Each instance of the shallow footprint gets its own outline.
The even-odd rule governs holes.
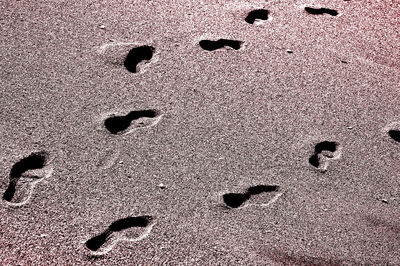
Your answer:
[[[201,40],[199,43],[200,47],[205,50],[210,51],[212,51],[226,47],[229,47],[235,50],[239,50],[241,48],[242,42],[237,40],[220,39],[216,41],[208,40]]]
[[[141,128],[154,126],[156,124],[160,121],[161,117],[160,113],[156,110],[149,109],[147,110],[143,110],[133,111],[128,114],[124,116],[112,116],[104,120],[104,124],[105,128],[112,134],[120,134],[129,133],[136,129]]]
[[[100,234],[86,241],[85,246],[89,250],[91,255],[98,256],[104,255],[114,248],[115,245],[122,241],[134,242],[139,241],[148,236],[154,224],[154,218],[151,216],[138,216],[136,217],[128,217],[120,219],[114,222],[104,231]]]
[[[49,162],[49,153],[42,151],[40,152],[33,152],[28,156],[15,163],[11,169],[9,178],[10,180],[8,187],[4,193],[3,198],[9,205],[14,206],[20,206],[26,204],[30,199],[33,193],[35,186],[40,182],[52,174],[52,169],[45,169]]]
[[[248,15],[246,16],[245,21],[250,24],[254,24],[257,20],[267,20],[268,18],[269,11],[264,9],[258,9],[250,11]]]

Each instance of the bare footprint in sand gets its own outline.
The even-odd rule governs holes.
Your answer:
[[[121,219],[114,222],[104,231],[100,234],[91,238],[85,242],[85,247],[89,252],[91,256],[100,256],[104,255],[113,249],[118,243],[123,241],[130,242],[136,242],[141,240],[148,236],[152,229],[155,223],[153,216],[138,216],[136,217],[128,217]]]
[[[104,120],[104,126],[108,132],[115,135],[120,134],[127,134],[131,133],[135,130],[141,128],[146,128],[154,126],[161,120],[162,116],[159,111],[152,109],[148,109],[146,110],[142,110],[132,111],[126,115],[118,116],[112,115]]]
[[[200,47],[204,50],[208,51],[212,51],[220,49],[227,47],[235,50],[239,50],[241,48],[242,44],[242,42],[237,40],[219,39],[215,41],[209,40],[201,40],[199,43]]]
[[[49,161],[49,153],[42,151],[40,152],[35,152],[15,163],[12,168],[10,172],[9,183],[8,187],[3,195],[3,199],[7,204],[7,205],[16,207],[21,206],[27,203],[31,198],[34,191],[35,186],[53,173],[53,168],[48,167]]]
[[[254,206],[267,207],[274,203],[283,193],[279,192],[280,189],[279,186],[273,185],[259,185],[253,186],[248,188],[244,193],[230,193],[222,194],[222,200],[227,208],[242,208],[250,206]]]
[[[330,161],[339,159],[341,156],[341,149],[342,149],[339,143],[331,141],[324,141],[317,143],[314,148],[314,153],[309,158],[309,162],[313,167],[322,172],[326,172]]]
[[[137,47],[131,49],[127,55],[124,61],[124,65],[127,70],[132,73],[137,73],[137,65],[143,61],[145,60],[150,61],[153,56],[155,49],[154,47],[146,45]]]
[[[151,45],[132,42],[111,42],[101,46],[97,49],[97,53],[102,57],[105,63],[121,67],[125,67],[126,70],[132,73],[144,72],[150,62],[152,63],[158,60],[155,58],[155,48]]]
[[[268,18],[269,11],[265,9],[256,9],[249,12],[245,19],[246,22],[250,24],[254,24],[258,22],[267,20]]]
[[[387,136],[393,141],[399,143],[400,143],[400,122],[393,122],[387,125],[382,129],[383,133]]]
[[[337,16],[338,14],[339,13],[335,10],[326,8],[319,8],[305,7],[304,9],[308,14],[315,15],[322,15],[327,14],[333,16]]]
[[[389,129],[388,134],[394,141],[399,142],[400,142],[400,130],[390,130]]]

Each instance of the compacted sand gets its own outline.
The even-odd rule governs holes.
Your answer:
[[[177,0],[173,1],[2,1],[0,8],[1,39],[0,172],[0,265],[136,265],[400,265],[400,29],[400,4],[396,1],[338,1],[248,1],[244,0],[210,1]]]

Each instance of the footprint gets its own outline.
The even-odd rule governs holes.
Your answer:
[[[318,8],[306,7],[304,8],[307,13],[314,15],[319,15],[328,14],[332,16],[337,16],[338,14],[338,12],[336,10],[324,8]]]
[[[388,134],[391,138],[397,142],[400,142],[400,130],[390,130],[389,129]]]
[[[326,172],[330,160],[334,160],[340,158],[341,154],[341,147],[337,142],[327,141],[324,141],[317,143],[314,148],[314,153],[309,158],[309,163],[320,171],[322,172]]]
[[[283,193],[277,193],[271,200],[270,193],[279,191],[279,186],[273,185],[258,185],[254,186],[248,188],[245,193],[227,193],[222,195],[223,201],[228,208],[241,208],[253,205],[256,206],[266,207],[270,205],[276,201]]]
[[[124,64],[125,68],[130,72],[132,73],[136,73],[137,71],[137,65],[141,62],[145,60],[150,60],[152,57],[155,50],[155,48],[154,47],[145,45],[146,46],[141,46],[134,48],[131,49],[125,59]]]
[[[248,194],[234,193],[227,193],[222,196],[223,198],[224,203],[229,207],[232,208],[237,208],[243,205],[250,197]]]
[[[141,240],[148,236],[154,225],[155,224],[153,216],[138,216],[136,217],[128,217],[118,220],[114,222],[104,231],[100,234],[90,239],[85,242],[85,246],[89,251],[91,256],[99,256],[103,255],[107,253],[115,247],[119,242],[123,241],[132,242],[136,242]]]
[[[157,110],[150,109],[146,110],[142,110],[132,111],[124,116],[117,116],[113,115],[104,120],[104,125],[107,130],[112,134],[127,134],[133,132],[135,129],[149,127],[156,125],[160,120],[162,116]]]
[[[14,164],[10,172],[10,181],[8,187],[3,195],[3,199],[11,206],[20,206],[26,204],[30,199],[33,193],[35,186],[40,182],[51,175],[53,170],[46,167],[49,163],[49,153],[42,151],[40,152],[34,152]]]
[[[272,192],[277,191],[279,190],[279,186],[273,185],[260,185],[256,186],[253,186],[248,188],[247,190],[247,194],[253,196],[253,195],[257,195],[266,192]]]
[[[390,138],[396,142],[400,142],[400,122],[393,122],[387,125],[382,129],[383,133],[390,137]]]
[[[105,63],[106,63],[120,67],[125,67],[125,69],[132,73],[144,72],[147,65],[151,62],[157,61],[155,57],[155,50],[154,46],[146,44],[142,44],[133,42],[111,42],[101,46],[97,49],[97,53],[101,56]]]
[[[257,9],[249,12],[249,13],[245,19],[246,22],[250,24],[254,24],[257,20],[267,20],[268,18],[269,11],[264,9]]]
[[[206,40],[201,40],[199,43],[200,47],[205,50],[210,51],[212,51],[226,47],[229,47],[235,50],[239,50],[241,48],[242,42],[237,40],[220,39],[216,41]]]
[[[99,169],[104,170],[111,168],[114,164],[115,165],[120,155],[120,149],[118,148],[116,149],[108,149],[106,152],[105,156],[104,156],[98,161],[96,165]]]

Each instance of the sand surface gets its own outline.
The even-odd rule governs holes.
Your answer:
[[[400,3],[396,1],[327,1],[247,1],[243,0],[211,1],[176,0],[171,1],[26,1],[1,1],[0,8],[1,85],[0,92],[0,174],[0,264],[5,265],[394,265],[400,265]],[[126,66],[137,56],[131,49],[146,47],[151,59],[138,58],[137,65]],[[245,21],[250,12],[259,9],[268,10],[268,18]],[[304,7],[323,8],[336,11],[336,15],[307,13]],[[221,46],[209,51],[200,45],[201,40],[208,45]]]

